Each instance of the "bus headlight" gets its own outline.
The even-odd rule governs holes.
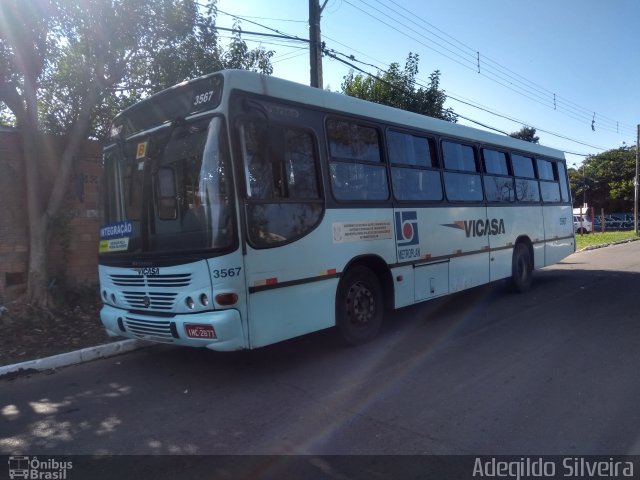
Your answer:
[[[195,307],[195,303],[193,299],[190,296],[186,298],[185,303],[188,309],[193,310]]]
[[[205,307],[209,305],[209,301],[208,296],[204,293],[202,294],[201,294],[199,298],[201,305]]]

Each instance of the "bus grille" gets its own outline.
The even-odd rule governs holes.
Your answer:
[[[111,280],[115,286],[124,286],[160,288],[164,287],[169,288],[188,287],[191,282],[191,276],[190,272],[185,274],[171,274],[150,276],[114,274],[110,275]]]
[[[173,337],[171,330],[170,321],[154,320],[145,320],[125,317],[125,327],[127,331],[140,338],[144,338],[153,337],[153,340],[158,341],[163,341],[169,343],[173,343]]]
[[[152,312],[171,312],[175,307],[179,290],[191,287],[193,278],[191,273],[178,273],[174,274],[152,275],[122,274],[109,274],[113,286],[122,288],[121,293],[127,308],[131,310],[142,310]]]
[[[143,310],[147,309],[161,311],[170,311],[174,306],[177,293],[161,292],[151,292],[123,291],[122,293],[126,302],[132,309]]]

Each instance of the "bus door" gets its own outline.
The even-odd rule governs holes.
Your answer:
[[[494,169],[498,174],[484,174],[483,179],[487,204],[488,238],[490,250],[490,282],[510,277],[512,273],[512,260],[514,244],[521,232],[526,232],[532,228],[526,213],[533,207],[527,206],[515,206],[516,196],[516,182],[512,176],[507,175],[506,154],[499,152],[493,152],[500,161],[494,162]],[[488,152],[484,150],[483,154],[487,165],[489,166]]]
[[[327,299],[333,298],[338,281],[334,269],[331,275],[328,256],[317,254],[326,249],[328,238],[317,227],[323,216],[323,203],[320,186],[317,146],[312,130],[261,117],[242,118],[236,122],[237,145],[240,150],[242,168],[244,205],[245,267],[248,290],[249,343],[253,348],[332,326],[334,322],[334,302]]]
[[[452,140],[443,140],[441,144],[443,161],[443,181],[446,199],[449,203],[438,223],[438,231],[441,232],[442,253],[450,258],[449,273],[450,292],[456,292],[489,282],[489,237],[493,230],[491,221],[488,217],[481,177],[480,162],[475,147]]]
[[[523,210],[520,208],[488,207],[488,213],[487,217],[491,234],[488,237],[490,252],[490,281],[495,281],[501,279],[510,277],[512,273],[512,259],[514,242],[518,235],[518,231],[527,231],[521,229],[526,226],[522,224]],[[513,179],[500,178],[501,181],[513,183]]]
[[[540,178],[540,188],[543,205],[544,233],[545,246],[544,251],[544,265],[549,265],[558,262],[573,251],[573,235],[572,208],[569,204],[569,194],[567,186],[565,163],[542,159],[537,159],[538,174]]]
[[[489,282],[490,274],[490,248],[489,241],[492,231],[497,228],[492,219],[487,216],[487,208],[483,205],[452,207],[445,210],[444,215],[438,225],[443,233],[441,240],[441,249],[449,258],[449,278],[450,292],[462,291]]]

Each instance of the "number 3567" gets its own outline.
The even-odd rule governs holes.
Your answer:
[[[234,267],[236,268],[230,268],[216,269],[212,270],[212,274],[213,278],[219,278],[234,277],[239,275],[242,268],[238,267]]]
[[[197,105],[205,103],[210,101],[212,97],[214,92],[213,91],[209,91],[195,96],[194,101],[194,105]]]

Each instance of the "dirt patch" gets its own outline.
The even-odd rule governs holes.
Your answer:
[[[0,366],[13,364],[36,359],[115,341],[121,339],[108,337],[100,321],[99,314],[101,304],[97,295],[75,299],[71,297],[65,306],[54,306],[49,309],[36,309],[25,303],[24,299],[18,299],[4,305],[0,319]]]

